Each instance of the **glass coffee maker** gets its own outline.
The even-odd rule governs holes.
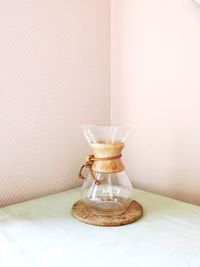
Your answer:
[[[130,128],[125,126],[109,126],[87,125],[82,125],[81,127],[88,142],[93,151],[93,154],[86,157],[86,160],[79,173],[79,177],[84,180],[82,187],[81,196],[82,201],[89,211],[94,214],[104,216],[112,216],[124,213],[128,208],[133,199],[132,200],[133,187],[124,169],[124,166],[121,159],[125,141],[130,131]],[[84,178],[83,171],[84,167],[88,170],[88,174]]]

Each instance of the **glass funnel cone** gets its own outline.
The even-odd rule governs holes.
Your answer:
[[[90,125],[81,125],[82,130],[89,144],[90,143],[107,142],[112,144],[116,142],[125,142],[126,139],[131,129],[130,127],[126,126],[122,126],[114,125],[110,126]]]

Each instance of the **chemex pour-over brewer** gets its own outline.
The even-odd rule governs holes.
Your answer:
[[[72,210],[73,216],[84,222],[97,225],[104,225],[109,226],[126,224],[134,221],[138,219],[142,216],[142,206],[132,199],[133,190],[132,185],[124,169],[124,166],[121,159],[125,141],[131,128],[124,126],[106,126],[86,125],[82,125],[83,132],[89,144],[93,151],[93,154],[87,156],[85,163],[81,168],[79,174],[79,178],[83,179],[83,185],[81,191],[81,200],[74,204]],[[85,167],[88,171],[88,175],[85,177],[82,172]]]

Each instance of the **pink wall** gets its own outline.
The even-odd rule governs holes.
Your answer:
[[[83,0],[70,1],[62,0],[58,1],[54,0],[26,1],[1,0],[0,6],[0,138],[0,205],[3,205],[74,187],[80,184],[76,174],[81,164],[87,149],[86,143],[79,127],[80,123],[108,123],[110,118],[110,90],[110,3],[106,0]]]
[[[200,90],[200,7],[194,1],[184,0],[163,1],[157,0],[112,0],[111,11],[111,91],[112,95],[111,104],[112,122],[133,125],[134,129],[127,143],[125,161],[128,173],[136,187],[166,195],[194,203],[200,204]]]
[[[79,127],[80,123],[110,123],[110,107],[112,123],[119,123],[133,125],[134,129],[128,140],[124,159],[128,173],[136,187],[167,195],[200,205],[199,193],[200,189],[200,93],[199,89],[200,85],[200,8],[191,0],[162,1],[158,0],[111,0],[111,36],[110,32],[110,0],[47,1],[1,0],[0,5],[0,154],[0,206],[23,200],[71,188],[80,185],[76,174],[86,153],[89,150]],[[110,36],[111,38],[111,95],[110,99]]]

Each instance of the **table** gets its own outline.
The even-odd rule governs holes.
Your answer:
[[[144,209],[144,215],[142,219],[132,224],[119,227],[98,227],[85,224],[78,221],[71,216],[71,206],[80,198],[80,188],[68,191],[5,207],[0,209],[0,267],[59,267],[127,267],[131,266],[140,267],[200,267],[200,207],[150,193],[134,189],[134,199],[141,203]]]

